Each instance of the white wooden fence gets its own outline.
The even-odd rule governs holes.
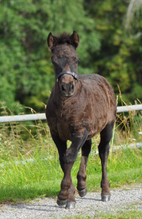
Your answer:
[[[0,116],[0,123],[18,122],[25,121],[31,121],[42,120],[46,120],[46,118],[45,113],[39,113],[37,114],[33,114],[21,115],[5,116]],[[120,106],[118,106],[117,109],[117,113],[127,112],[131,111],[135,111],[142,110],[142,104],[138,104],[138,105]]]

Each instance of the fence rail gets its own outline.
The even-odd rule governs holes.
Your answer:
[[[7,123],[14,122],[29,121],[43,120],[47,120],[46,119],[45,113],[39,113],[37,114],[33,114],[21,115],[5,116],[0,116],[0,123]],[[138,105],[120,106],[118,106],[117,109],[117,113],[127,112],[132,111],[138,111],[142,110],[142,104],[138,104]]]

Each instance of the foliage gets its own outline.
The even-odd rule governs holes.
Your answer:
[[[94,22],[92,18],[87,17],[83,6],[83,0],[75,1],[69,1],[67,5],[65,0],[60,1],[56,0],[52,1],[41,0],[41,1],[30,0],[24,1],[25,0],[17,1],[12,0],[10,1],[4,1],[0,2],[0,43],[1,53],[0,66],[1,64],[0,73],[1,80],[0,81],[0,101],[5,102],[6,106],[15,112],[13,105],[19,102],[24,105],[31,106],[36,109],[40,110],[44,110],[44,105],[47,101],[54,82],[54,78],[53,69],[51,65],[50,56],[46,44],[46,38],[50,31],[57,34],[66,31],[71,33],[75,28],[80,34],[80,38],[81,46],[79,52],[81,61],[86,60],[86,66],[89,62],[89,50],[94,51],[98,50],[100,46],[99,37],[95,30],[93,32],[94,26]],[[93,44],[87,43],[88,37],[92,40]],[[83,35],[86,30],[89,34]]]
[[[42,0],[38,1],[34,0],[21,1],[15,0],[2,0],[0,3],[0,51],[1,55],[0,62],[0,106],[6,105],[9,110],[15,113],[21,112],[19,108],[19,103],[26,106],[29,106],[39,111],[44,111],[44,106],[47,101],[54,83],[54,74],[50,59],[50,54],[47,48],[46,39],[49,33],[58,34],[65,31],[71,33],[74,29],[79,33],[80,39],[80,46],[78,49],[79,59],[80,57],[79,71],[81,74],[96,72],[108,78],[113,86],[117,94],[118,92],[117,83],[121,90],[122,94],[125,94],[125,100],[133,102],[136,99],[142,99],[142,92],[140,92],[142,81],[141,71],[142,49],[141,44],[142,40],[141,27],[142,29],[141,9],[138,10],[138,2],[136,9],[128,14],[132,14],[129,24],[129,28],[125,28],[125,19],[129,5],[129,1],[123,0],[108,0],[104,1],[82,0],[70,0],[67,4],[66,0]],[[127,15],[127,22],[129,17]]]
[[[139,88],[141,87],[142,83],[141,64],[140,64],[142,57],[142,50],[141,48],[142,36],[141,32],[142,28],[142,24],[141,13],[137,13],[137,16],[131,20],[131,31],[125,28],[125,20],[129,4],[129,1],[124,0],[120,1],[118,0],[114,1],[110,0],[102,1],[96,0],[95,2],[91,0],[86,1],[86,6],[89,11],[88,13],[95,17],[96,25],[96,30],[98,30],[101,35],[101,50],[97,53],[93,55],[94,60],[94,67],[98,73],[103,75],[109,79],[115,90],[115,94],[119,92],[117,86],[118,84],[122,94],[125,94],[125,101],[130,102],[134,102],[135,99],[142,99],[142,92],[139,92]],[[141,11],[140,6],[138,11],[142,12]],[[137,2],[134,6],[139,4]],[[133,7],[133,11],[136,9]]]

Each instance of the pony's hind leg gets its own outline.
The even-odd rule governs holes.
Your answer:
[[[103,129],[101,133],[100,132],[101,140],[99,146],[99,155],[101,160],[102,170],[102,175],[101,186],[102,190],[101,195],[102,201],[109,201],[110,199],[110,191],[109,187],[110,187],[109,181],[107,175],[107,163],[109,152],[109,147],[110,149],[109,143],[111,139],[112,135],[112,131],[114,122],[107,124],[105,128]]]
[[[78,182],[77,185],[78,192],[81,197],[84,197],[85,196],[87,192],[86,179],[86,168],[89,154],[91,150],[91,139],[89,140],[87,140],[84,144],[82,148],[82,154],[80,167],[77,175]]]

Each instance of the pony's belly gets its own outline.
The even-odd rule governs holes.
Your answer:
[[[107,120],[103,119],[105,120],[98,122],[100,121],[98,121],[94,123],[90,123],[90,125],[86,126],[86,130],[88,130],[88,138],[86,139],[90,139],[99,133],[103,130],[107,123]]]

